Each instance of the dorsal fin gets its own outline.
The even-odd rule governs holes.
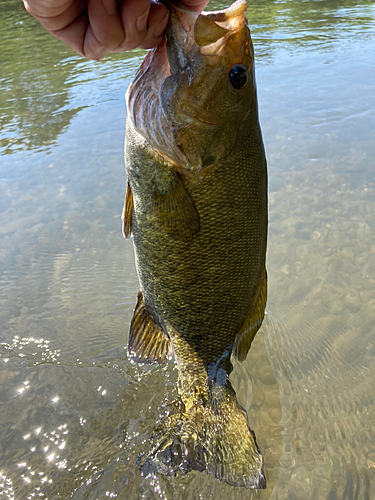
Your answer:
[[[244,361],[246,357],[254,337],[261,325],[264,318],[267,296],[267,274],[265,268],[263,272],[250,310],[247,318],[236,338],[235,344],[233,350],[233,354],[240,362]]]
[[[151,363],[157,362],[162,363],[171,358],[171,345],[169,339],[155,322],[147,310],[143,297],[142,292],[139,292],[137,301],[130,327],[128,346],[128,351],[136,362]]]

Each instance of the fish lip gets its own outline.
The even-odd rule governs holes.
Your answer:
[[[217,22],[225,22],[231,19],[235,19],[245,12],[247,8],[247,4],[246,0],[237,0],[232,4],[224,9],[213,11],[206,11],[202,13],[206,16],[209,16],[213,20]]]

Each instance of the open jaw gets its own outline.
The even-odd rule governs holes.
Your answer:
[[[200,15],[178,4],[166,2],[170,10],[170,20],[166,30],[167,45],[164,39],[158,47],[149,52],[138,71],[135,78],[134,84],[143,76],[148,75],[155,87],[159,89],[164,79],[187,66],[194,55],[203,56],[221,56],[225,45],[230,36],[244,28],[246,24],[246,16],[247,4],[245,0],[238,0],[226,9],[210,12],[202,12]]]

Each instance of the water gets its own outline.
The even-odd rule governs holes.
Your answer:
[[[261,0],[250,2],[248,16],[255,43],[260,110],[270,174],[270,218],[268,260],[269,284],[268,314],[244,364],[236,364],[232,379],[263,453],[268,486],[265,492],[232,488],[200,472],[173,478],[141,478],[134,460],[146,447],[163,398],[175,395],[176,369],[133,365],[126,356],[127,332],[138,288],[131,241],[122,239],[120,223],[125,184],[122,150],[125,115],[123,94],[144,55],[142,51],[110,56],[100,63],[82,60],[49,35],[25,13],[18,0],[2,0],[0,7],[0,325],[0,498],[64,500],[141,499],[201,499],[346,500],[375,498],[375,326],[375,69],[373,53],[375,38],[375,5],[370,1],[332,0],[298,2]],[[212,1],[213,9],[226,4]]]

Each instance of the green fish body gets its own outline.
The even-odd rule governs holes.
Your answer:
[[[267,168],[258,115],[253,49],[245,15],[247,2],[240,0],[226,10],[199,14],[169,3],[170,18],[166,33],[167,41],[148,54],[127,93],[128,114],[126,127],[125,160],[128,181],[123,218],[124,236],[133,236],[140,290],[129,333],[129,351],[138,362],[164,362],[174,356],[179,372],[178,400],[167,406],[152,436],[150,452],[141,460],[141,472],[146,474],[156,471],[167,474],[191,470],[206,471],[229,484],[251,488],[265,488],[261,454],[247,422],[247,415],[237,401],[229,380],[231,354],[243,360],[263,319],[267,293],[265,261],[267,234]]]

